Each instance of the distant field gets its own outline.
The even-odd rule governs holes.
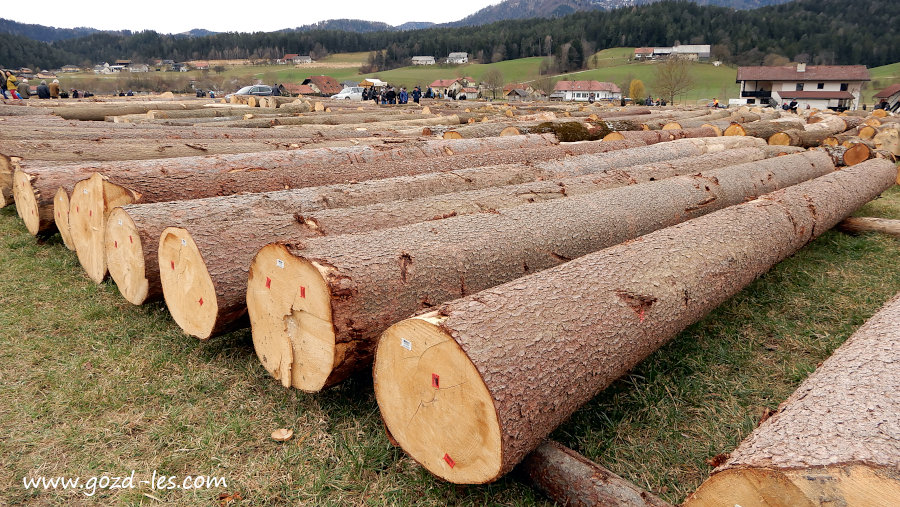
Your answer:
[[[490,69],[496,68],[503,74],[505,83],[533,81],[540,77],[539,70],[543,57],[533,57],[488,64],[471,63],[464,65],[409,66],[391,70],[360,75],[358,69],[368,58],[368,52],[332,54],[307,68],[288,65],[230,66],[220,73],[212,71],[193,71],[184,73],[158,72],[139,74],[95,75],[91,73],[66,74],[60,77],[63,88],[88,89],[105,93],[121,89],[151,89],[164,92],[167,86],[174,91],[190,91],[190,82],[203,89],[214,89],[230,92],[259,80],[266,84],[279,83],[298,83],[313,75],[329,75],[339,81],[350,80],[358,81],[368,77],[376,77],[398,86],[412,87],[418,85],[424,88],[436,79],[450,79],[468,76],[480,81]],[[629,62],[634,48],[607,48],[588,57],[588,70],[553,76],[553,80],[567,79],[608,81],[625,87],[633,79],[642,79],[649,94],[658,95],[653,87],[656,65],[652,62]],[[735,81],[737,67],[725,66],[716,67],[707,63],[693,63],[691,67],[695,83],[693,89],[682,96],[676,97],[676,102],[707,102],[717,97],[723,102],[738,96],[739,86]],[[863,102],[872,105],[873,95],[885,87],[900,82],[900,63],[870,69],[872,79],[864,93]]]

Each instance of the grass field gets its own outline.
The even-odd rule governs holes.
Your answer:
[[[214,504],[220,494],[239,493],[244,500],[230,505],[314,504],[319,505],[540,505],[548,502],[514,474],[487,486],[461,487],[437,481],[387,441],[366,372],[319,396],[287,391],[269,377],[256,359],[247,329],[205,343],[183,336],[160,303],[138,308],[125,303],[111,282],[95,286],[82,273],[74,253],[64,248],[58,235],[40,243],[28,234],[10,206],[0,210],[0,433],[0,504],[137,504],[155,499],[174,505]],[[899,240],[873,234],[853,237],[829,231],[664,347],[578,412],[552,436],[673,503],[683,500],[710,472],[705,460],[731,449],[753,429],[764,409],[774,409],[826,357],[900,288]],[[40,491],[24,489],[24,476],[124,476],[134,470],[138,481],[152,475],[204,475],[225,477],[228,487],[194,490],[155,490],[145,485],[134,489],[100,490],[91,498],[82,491]],[[900,188],[895,187],[858,214],[900,219]],[[293,428],[296,437],[285,444],[272,441],[268,434],[279,427]]]

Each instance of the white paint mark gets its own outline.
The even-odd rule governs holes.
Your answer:
[[[285,266],[284,260],[278,259],[276,261],[277,268],[278,267],[283,269]]]
[[[186,241],[185,239],[181,239],[181,244],[184,246],[186,246]]]
[[[406,339],[401,339],[401,346],[406,349],[406,350],[411,351],[412,347],[412,345],[410,341]]]
[[[121,220],[122,219],[118,220],[118,225],[121,226],[123,225],[123,221]]]

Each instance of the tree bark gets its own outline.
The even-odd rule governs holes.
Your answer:
[[[140,140],[96,139],[83,141],[71,140],[12,141],[5,141],[0,149],[5,155],[16,156],[26,159],[37,159],[51,161],[118,161],[156,159],[205,155],[247,153],[293,149],[300,148],[300,145],[282,141],[243,141],[224,139],[168,140],[144,139]]]
[[[318,129],[328,132],[332,131],[339,132],[356,127],[367,127],[371,130],[394,130],[406,127],[434,125],[459,125],[459,117],[454,115],[444,116],[422,115],[425,117],[418,119],[394,119],[390,118],[375,122],[365,122],[355,125],[351,123],[317,124],[308,120],[313,117],[296,117],[290,116],[275,118],[263,118],[211,124],[216,127],[261,128],[268,128],[278,126],[293,126],[298,127],[307,126],[307,129],[290,129],[296,132],[305,132],[305,130]]]
[[[532,483],[551,498],[557,504],[570,507],[592,507],[596,506],[619,507],[672,507],[668,503],[645,491],[628,481],[570,449],[554,441],[547,441],[526,457],[521,466],[521,470]]]
[[[706,127],[700,127],[696,128],[673,130],[637,131],[615,132],[603,138],[603,140],[636,139],[642,140],[649,144],[677,139],[699,137],[716,137],[717,133],[712,128]]]
[[[99,283],[106,277],[107,269],[103,239],[106,228],[105,220],[112,208],[128,203],[148,203],[208,197],[246,192],[262,192],[424,173],[429,170],[426,164],[400,169],[392,164],[369,164],[364,162],[379,160],[423,159],[429,157],[444,157],[453,153],[480,152],[493,149],[547,146],[557,142],[552,136],[517,136],[502,138],[456,141],[436,140],[405,144],[397,148],[381,150],[370,147],[316,149],[168,159],[80,167],[67,172],[76,183],[72,189],[69,220],[70,234],[81,264],[91,279]],[[73,206],[87,211],[72,213]]]
[[[449,217],[496,211],[525,204],[588,194],[602,190],[696,171],[705,167],[718,167],[766,157],[766,151],[749,149],[741,153],[719,152],[702,159],[647,167],[628,168],[585,176],[573,176],[591,172],[592,167],[578,160],[592,156],[566,158],[563,163],[535,164],[536,173],[542,181],[399,201],[385,201],[365,207],[302,212],[296,202],[284,201],[277,211],[248,206],[245,199],[219,200],[209,214],[214,217],[187,223],[173,224],[162,233],[162,240],[158,249],[161,269],[161,286],[173,318],[188,334],[204,339],[231,329],[236,318],[246,313],[247,268],[259,249],[271,242],[294,244],[312,238],[365,232],[429,221]],[[210,304],[199,313],[195,301],[202,299]],[[181,210],[172,213],[184,216],[184,208],[194,208],[195,203],[185,202]],[[221,248],[223,238],[242,238],[234,241],[226,240],[231,246],[226,249]],[[167,262],[173,268],[166,271]],[[124,234],[119,236],[124,244]]]
[[[784,118],[775,120],[764,120],[751,122],[742,124],[738,123],[734,123],[724,130],[723,135],[730,136],[738,135],[741,136],[751,136],[766,139],[777,133],[792,129],[803,129],[803,123],[799,119],[791,118]]]
[[[848,127],[847,123],[840,117],[835,115],[829,115],[822,118],[821,121],[814,123],[807,124],[804,128],[807,132],[824,132],[828,135],[831,135],[846,131]]]
[[[545,175],[528,163],[590,153],[598,153],[634,147],[636,142],[613,143],[576,143],[480,153],[453,155],[437,158],[385,162],[403,172],[406,165],[422,171],[427,166],[432,172],[416,175],[247,195],[233,195],[194,200],[123,206],[113,211],[108,222],[106,236],[106,252],[110,274],[127,300],[136,305],[162,297],[158,260],[159,238],[166,227],[178,227],[193,231],[198,224],[206,230],[222,230],[222,236],[237,234],[234,216],[250,213],[251,219],[268,219],[266,226],[251,227],[242,242],[268,237],[277,230],[298,226],[294,214],[329,209],[366,206],[381,202],[406,200],[424,196],[467,191],[534,181]],[[278,235],[250,249],[250,257],[264,244],[278,239]],[[249,259],[235,266],[244,271],[244,279]]]
[[[852,217],[844,220],[838,225],[839,230],[846,233],[853,234],[858,234],[866,232],[878,232],[900,238],[900,220],[869,217]]]
[[[885,161],[870,161],[613,247],[567,263],[443,305],[429,313],[397,323],[381,335],[374,370],[375,393],[386,427],[405,451],[432,473],[453,483],[483,483],[496,480],[511,469],[578,408],[685,328],[893,184],[897,168]],[[407,267],[407,279],[416,276],[416,258]],[[343,288],[350,289],[357,280],[347,279]]]
[[[900,128],[894,127],[882,128],[878,133],[873,136],[872,140],[876,148],[885,150],[896,156],[900,156]]]
[[[88,105],[82,105],[62,106],[51,108],[52,113],[65,119],[87,121],[104,121],[106,116],[111,116],[146,113],[151,110],[171,109],[175,110],[190,109],[199,109],[203,107],[204,102],[160,102],[130,103],[125,102],[121,103],[95,103]]]
[[[900,425],[896,422],[900,408],[900,313],[900,293],[860,328],[819,367],[804,382],[778,409],[776,413],[754,430],[700,488],[685,501],[685,506],[740,505],[757,505],[810,507],[821,505],[894,505],[900,497],[900,472],[897,467],[900,456]]]
[[[247,296],[253,330],[254,346],[266,369],[285,384],[312,392],[330,386],[370,363],[378,335],[391,324],[419,310],[499,284],[676,223],[745,201],[749,198],[832,171],[831,161],[824,153],[801,153],[638,185],[620,187],[593,194],[516,207],[500,212],[457,217],[369,233],[312,239],[287,248],[272,244],[261,250],[251,265]],[[292,297],[295,292],[263,288],[264,280],[291,280],[300,277],[308,284],[309,300]],[[318,327],[304,327],[306,303],[319,305],[314,313]],[[286,268],[275,270],[276,258]],[[310,356],[324,360],[315,363]]]

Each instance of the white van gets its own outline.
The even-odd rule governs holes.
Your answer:
[[[341,92],[330,97],[332,99],[342,99],[360,101],[362,100],[363,87],[345,87]]]

